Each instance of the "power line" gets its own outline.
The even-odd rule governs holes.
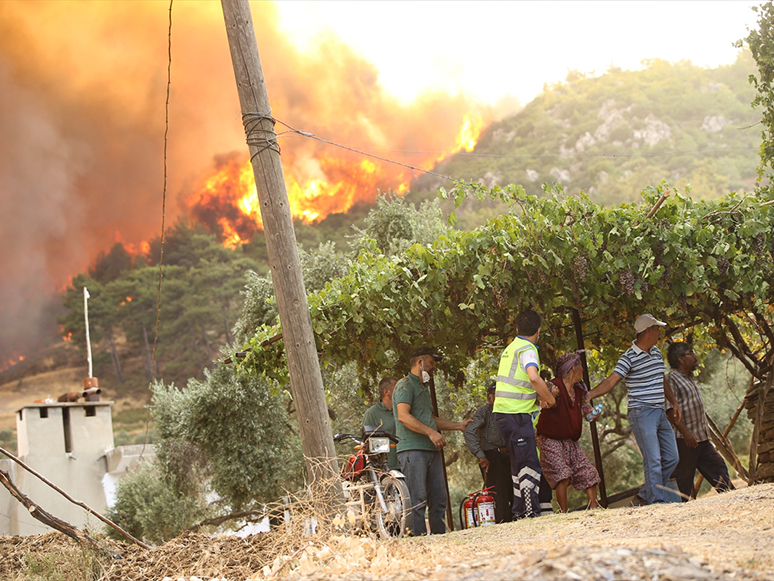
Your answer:
[[[702,148],[687,150],[676,150],[664,152],[642,153],[571,153],[549,154],[481,154],[461,152],[454,155],[470,157],[507,158],[552,158],[575,157],[648,157],[670,156],[693,153],[698,153],[710,151],[735,150],[748,150],[753,149],[758,150],[759,146],[728,146],[726,147]]]
[[[163,254],[165,238],[165,212],[168,174],[167,176],[167,159],[169,124],[169,111],[171,80],[172,52],[172,14],[173,0],[170,0],[169,6],[168,43],[168,58],[167,79],[165,109],[165,122],[163,164],[162,216],[161,227],[159,266],[159,274],[154,341],[151,362],[151,377],[155,379],[156,361],[156,354],[160,316],[161,291],[163,276]],[[147,427],[146,429],[146,444],[147,442]]]
[[[406,150],[346,145],[322,138],[312,133],[299,130],[292,127],[280,120],[273,118],[274,121],[288,127],[289,131],[279,133],[276,137],[293,137],[297,136],[314,140],[370,157],[432,175],[455,181],[454,177],[428,170],[369,153],[369,151],[376,151],[389,153],[437,155],[446,158],[453,155],[463,157],[501,159],[571,158],[586,157],[593,158],[611,158],[662,157],[718,151],[751,150],[759,150],[760,146],[732,146],[699,148],[684,150],[675,150],[662,152],[638,153],[620,153],[590,152],[543,154],[492,154],[456,151],[412,150]]]
[[[369,153],[364,150],[330,141],[317,136],[311,133],[295,129],[283,121],[273,118],[273,121],[286,127],[291,131],[278,134],[277,137],[283,136],[289,133],[295,134],[337,147],[389,163],[402,166],[410,169],[443,178],[452,181],[456,180],[450,176],[414,166]]]

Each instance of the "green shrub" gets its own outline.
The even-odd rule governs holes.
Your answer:
[[[165,479],[154,462],[142,463],[138,470],[119,481],[116,493],[116,503],[108,509],[108,518],[136,537],[150,543],[161,544],[174,537],[187,528],[207,517],[206,504],[202,495],[182,495],[177,491],[172,483]],[[123,539],[111,528],[107,528],[107,535],[118,540]]]

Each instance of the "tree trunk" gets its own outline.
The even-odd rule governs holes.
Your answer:
[[[754,426],[750,452],[749,470],[751,482],[774,482],[774,397],[771,397],[771,389],[774,382],[774,370],[770,370],[765,379],[754,384],[748,392],[746,399],[747,403],[746,407],[748,415]]]
[[[124,380],[122,368],[115,343],[111,325],[106,328],[106,339],[107,337],[114,368],[119,386],[123,384]]]
[[[188,331],[188,334],[191,339],[192,345],[191,349],[195,357],[199,367],[203,370],[206,366],[206,364],[201,357],[200,352],[199,346],[199,342],[194,331],[193,327],[190,322],[186,322],[186,327]]]
[[[205,367],[212,368],[212,351],[210,342],[207,335],[207,332],[204,326],[202,326],[202,335],[205,347],[206,347],[207,363]]]
[[[152,360],[151,351],[148,339],[147,329],[145,324],[146,323],[142,322],[142,326],[144,343],[144,351],[142,359],[146,378],[148,382],[152,381],[154,375],[152,367]]]
[[[233,342],[233,337],[231,334],[228,321],[228,309],[224,307],[223,310],[223,322],[225,333],[226,341],[229,346],[232,346]]]

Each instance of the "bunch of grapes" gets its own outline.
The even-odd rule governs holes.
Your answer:
[[[619,275],[619,281],[623,289],[627,295],[632,295],[634,291],[634,283],[635,279],[630,268]]]
[[[663,258],[665,251],[665,247],[663,242],[660,242],[655,245],[654,249],[655,253],[655,265],[659,266],[665,264]]]
[[[585,255],[581,254],[577,254],[573,261],[573,266],[575,275],[578,281],[583,282],[586,280],[587,276],[588,260]]]
[[[764,254],[765,247],[764,244],[764,237],[762,233],[759,233],[756,237],[753,244],[755,254],[760,257]]]
[[[507,294],[504,288],[499,286],[493,288],[493,292],[495,303],[498,309],[505,309],[507,306]]]
[[[718,269],[720,273],[725,275],[727,272],[730,265],[729,261],[726,257],[722,257],[718,259],[717,263]]]

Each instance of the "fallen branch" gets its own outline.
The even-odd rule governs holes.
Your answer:
[[[72,503],[83,508],[103,522],[111,527],[122,535],[136,544],[146,549],[150,549],[150,546],[137,539],[117,525],[84,503],[74,499],[67,493],[44,477],[14,455],[0,446],[0,452],[18,464],[23,468],[59,493]]]
[[[103,546],[97,541],[82,531],[49,513],[32,501],[18,489],[11,479],[8,473],[0,469],[0,482],[7,488],[11,495],[19,501],[22,505],[26,507],[32,517],[44,524],[72,538],[81,544],[85,543],[90,545],[96,549],[109,552],[114,559],[123,559],[121,555]]]
[[[204,520],[197,524],[185,530],[188,531],[195,532],[206,526],[218,526],[230,520],[234,520],[254,516],[262,517],[271,516],[269,512],[265,510],[249,510],[229,514]]]
[[[723,438],[726,438],[735,424],[741,412],[744,408],[747,400],[743,398],[742,402],[740,404],[722,434]],[[697,495],[703,481],[703,475],[700,474],[696,481],[691,495],[693,499],[697,498]],[[751,385],[755,378],[751,377]]]
[[[748,484],[752,484],[751,474],[745,469],[735,452],[731,444],[722,433],[709,415],[706,415],[710,428],[710,434],[712,442],[718,451],[729,463],[733,465],[740,477],[745,480]]]

